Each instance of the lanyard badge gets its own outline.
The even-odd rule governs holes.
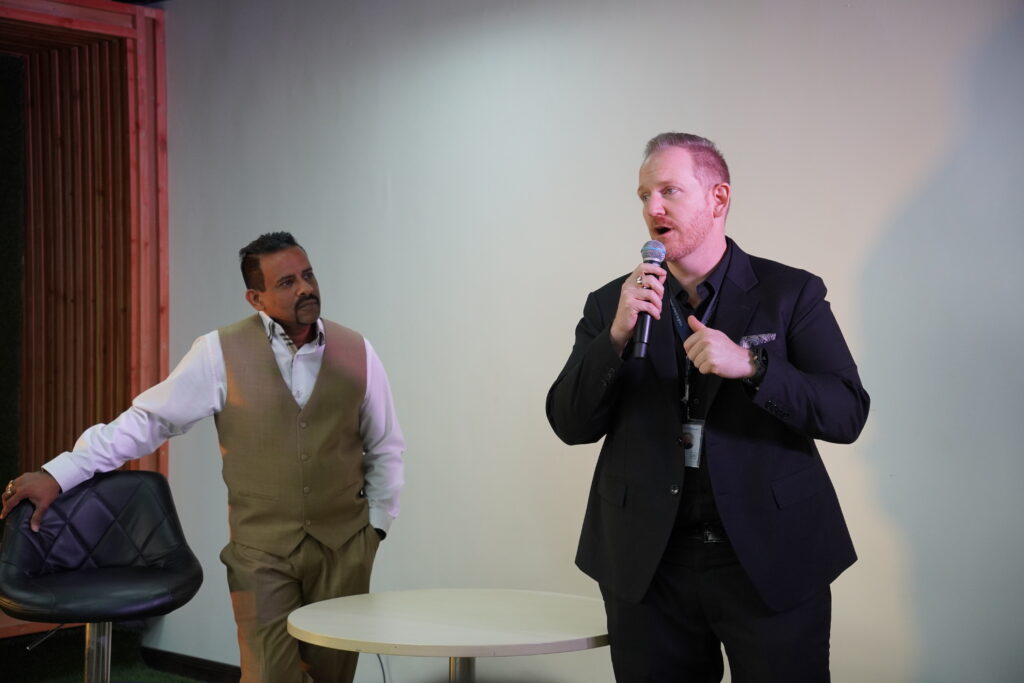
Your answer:
[[[688,468],[699,468],[701,460],[704,427],[705,421],[690,416],[690,398],[691,389],[690,376],[692,369],[692,364],[689,358],[685,357],[684,366],[683,389],[683,428],[684,466]],[[681,345],[691,333],[684,320],[675,300],[673,298],[670,302],[674,325]],[[717,291],[709,303],[701,320],[701,325],[706,325],[712,314],[717,301]]]
[[[690,419],[683,423],[684,466],[688,468],[699,468],[700,464],[704,424],[703,420]]]

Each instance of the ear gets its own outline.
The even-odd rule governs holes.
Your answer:
[[[724,217],[728,211],[731,197],[731,186],[727,183],[718,183],[712,189],[712,193],[713,217]]]
[[[253,289],[247,289],[245,295],[245,297],[249,304],[255,309],[259,311],[264,310],[264,305],[261,298],[261,292]]]

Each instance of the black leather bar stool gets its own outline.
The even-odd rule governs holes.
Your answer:
[[[62,494],[45,513],[38,534],[28,526],[34,508],[27,500],[19,504],[6,519],[0,555],[0,608],[10,616],[27,621],[57,623],[86,622],[85,683],[107,683],[110,679],[110,644],[112,621],[144,618],[166,614],[190,601],[202,583],[202,568],[185,541],[166,479],[157,472],[118,471],[102,474]]]

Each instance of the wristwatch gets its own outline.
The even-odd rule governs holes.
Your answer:
[[[757,388],[763,379],[767,369],[768,357],[766,350],[761,346],[757,346],[749,349],[755,369],[754,374],[742,380],[746,385]]]

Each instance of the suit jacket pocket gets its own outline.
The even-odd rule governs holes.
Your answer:
[[[622,480],[617,477],[610,475],[603,475],[598,482],[598,491],[600,495],[605,501],[618,507],[623,507],[625,503],[627,484]]]
[[[827,477],[821,469],[812,467],[772,482],[771,487],[776,504],[781,510],[816,495],[825,485]]]

